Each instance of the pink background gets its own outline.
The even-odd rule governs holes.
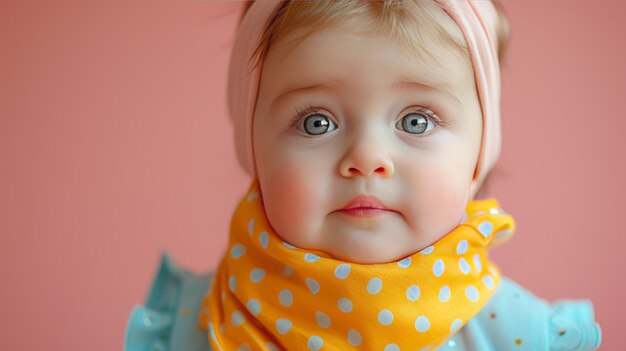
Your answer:
[[[227,117],[225,88],[227,62],[241,2],[185,1],[4,1],[0,2],[0,264],[2,275],[0,333],[3,350],[121,350],[125,324],[133,305],[142,303],[156,270],[160,251],[168,250],[177,263],[198,272],[214,269],[225,247],[230,213],[250,181],[237,166]],[[626,80],[625,2],[610,0],[509,1],[505,3],[514,32],[503,74],[503,151],[490,191],[517,220],[518,230],[513,241],[492,253],[506,274],[543,298],[592,298],[604,335],[603,350],[618,350],[625,311],[624,264],[625,234],[617,221],[624,219],[626,125],[624,99]]]

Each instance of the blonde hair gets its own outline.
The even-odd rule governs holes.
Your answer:
[[[269,18],[259,42],[250,60],[252,67],[256,67],[267,54],[272,44],[290,34],[297,35],[291,40],[295,43],[300,42],[318,31],[338,24],[347,25],[366,34],[385,35],[402,43],[419,57],[430,62],[436,62],[437,58],[433,56],[428,48],[428,43],[437,45],[449,54],[458,55],[471,67],[468,50],[462,33],[456,25],[450,29],[443,26],[436,18],[442,14],[434,0],[348,0],[338,1],[284,0],[275,10]],[[510,26],[502,5],[498,0],[492,0],[498,13],[497,39],[499,51],[498,56],[502,66],[510,35]],[[247,1],[244,7],[243,16],[254,1]]]
[[[445,15],[445,19],[441,18],[443,12],[434,0],[330,0],[326,1],[304,0],[284,0],[274,11],[268,19],[259,42],[249,62],[253,68],[260,64],[272,45],[289,34],[295,35],[290,41],[295,44],[301,42],[309,36],[321,30],[337,25],[345,25],[361,33],[367,34],[384,35],[403,44],[418,57],[433,64],[438,58],[432,55],[430,47],[439,47],[444,54],[460,56],[472,71],[468,48],[459,26],[446,26],[441,22],[453,20]],[[492,0],[498,14],[498,21],[496,29],[500,65],[503,66],[510,36],[510,25],[501,2],[497,0]],[[488,180],[492,170],[483,180],[475,198],[482,197],[487,190]],[[247,1],[244,6],[241,20],[254,1]]]

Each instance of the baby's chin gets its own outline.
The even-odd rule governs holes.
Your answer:
[[[278,228],[277,234],[285,241],[296,247],[306,250],[320,251],[337,260],[361,264],[381,264],[399,261],[424,249],[440,239],[449,232],[447,226],[424,225],[429,229],[413,228],[400,216],[390,215],[390,217],[377,220],[353,219],[345,219],[341,217],[329,217],[318,226],[313,225],[282,231]],[[298,233],[298,235],[282,235],[278,233]],[[451,226],[455,227],[457,220],[454,220]]]
[[[382,264],[396,262],[414,254],[429,246],[430,243],[419,244],[415,243],[399,245],[390,245],[388,242],[386,245],[376,244],[365,244],[337,247],[331,247],[324,249],[318,249],[327,253],[334,258],[341,261],[363,264]]]
[[[354,263],[361,264],[383,264],[396,262],[401,260],[408,256],[421,250],[417,250],[411,253],[404,253],[400,254],[396,253],[382,254],[378,252],[371,254],[360,254],[356,255],[352,253],[329,253],[332,257],[336,259],[341,261]]]
[[[284,241],[294,246],[304,250],[309,250],[323,252],[332,258],[340,261],[361,264],[380,264],[396,262],[414,254],[429,246],[431,243],[418,244],[414,241],[409,244],[403,243],[396,245],[390,245],[389,242],[395,242],[390,238],[381,243],[373,241],[369,242],[362,240],[344,240],[339,244],[331,242],[325,243],[318,242],[314,243],[297,242],[288,238],[283,238],[278,235]]]

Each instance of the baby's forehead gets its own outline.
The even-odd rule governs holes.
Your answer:
[[[298,36],[286,37],[271,49],[264,65],[264,77],[262,78],[261,91],[270,87],[274,92],[279,91],[277,99],[290,92],[308,87],[321,86],[331,87],[336,90],[356,88],[346,83],[348,81],[366,84],[388,84],[376,86],[383,89],[392,88],[410,88],[420,84],[425,89],[437,90],[455,98],[455,91],[473,76],[473,70],[469,62],[432,42],[419,46],[419,52],[402,41],[379,34],[356,32],[339,26],[313,32],[302,40],[297,40]],[[374,77],[375,72],[381,72],[390,79],[385,80]],[[385,70],[380,69],[380,65],[387,65]],[[354,75],[364,78],[357,79]]]
[[[351,46],[327,48],[329,39],[340,35],[349,36],[368,41],[371,53],[375,53],[391,41],[406,50],[400,54],[414,68],[413,72],[407,71],[406,76],[417,75],[424,81],[452,90],[455,84],[449,84],[447,76],[457,77],[468,74],[473,75],[473,68],[462,33],[456,24],[443,10],[439,9],[440,28],[423,28],[407,34],[403,31],[372,27],[365,28],[345,23],[330,23],[326,27],[307,30],[303,29],[276,37],[271,46],[265,61],[279,55],[282,62],[305,43],[309,44],[310,52],[305,55],[324,55],[330,50],[349,52]],[[452,72],[453,67],[448,63],[452,60],[461,63],[462,69]],[[334,63],[329,61],[329,66]],[[306,66],[301,70],[307,70]]]

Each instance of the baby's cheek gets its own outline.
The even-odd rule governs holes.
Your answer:
[[[466,207],[469,188],[468,189],[469,184],[457,174],[449,173],[446,179],[439,181],[437,185],[440,195],[433,198],[432,201],[436,204],[438,223],[443,231],[448,231],[453,229],[458,223],[464,212]]]
[[[324,192],[317,188],[316,182],[311,180],[304,174],[297,170],[284,170],[280,173],[267,179],[262,190],[267,214],[269,221],[276,233],[284,239],[295,245],[301,244],[310,234],[315,226],[315,219],[319,214]]]
[[[417,228],[431,241],[436,240],[446,234],[457,225],[464,212],[466,205],[468,186],[455,172],[434,172],[425,177],[426,181],[422,184],[416,185],[413,191],[415,195],[413,198],[419,199],[418,203],[413,205],[416,212],[415,220]]]

